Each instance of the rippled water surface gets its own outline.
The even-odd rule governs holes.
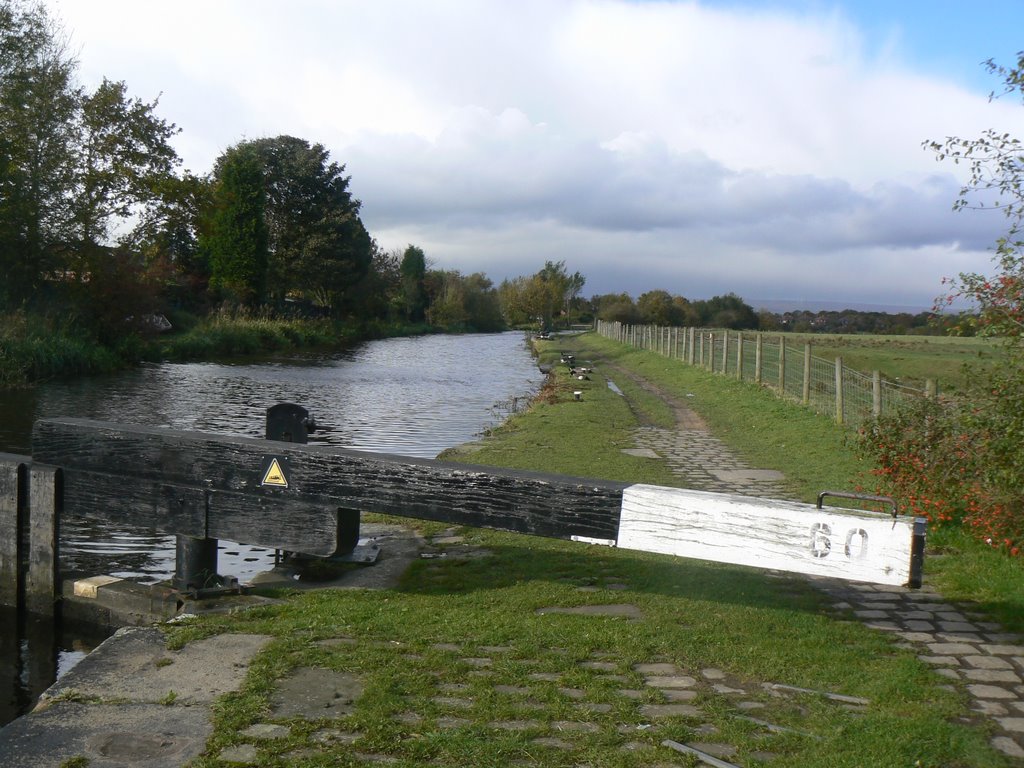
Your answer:
[[[444,449],[469,440],[504,416],[497,404],[534,393],[541,379],[520,333],[454,336],[440,335],[373,341],[331,356],[293,357],[258,363],[160,363],[112,376],[91,378],[69,383],[55,382],[30,390],[0,393],[7,404],[0,403],[0,451],[28,453],[31,422],[42,417],[70,416],[235,435],[264,436],[265,409],[279,402],[294,402],[307,408],[322,428],[309,441],[366,450],[431,458]]]
[[[320,428],[309,442],[429,458],[445,449],[471,440],[506,417],[514,401],[526,401],[543,381],[521,333],[452,336],[437,335],[372,341],[331,355],[298,354],[262,362],[152,364],[116,375],[45,384],[31,389],[0,392],[0,452],[30,454],[32,422],[43,417],[74,417],[263,438],[267,408],[282,401],[307,407]],[[167,578],[174,572],[174,537],[148,531],[69,518],[64,519],[61,534],[61,567],[67,571],[108,574],[149,582]],[[65,642],[44,631],[35,638],[25,628],[25,618],[0,612],[0,624],[11,626],[11,638],[0,637],[0,674],[12,680],[10,701],[0,701],[0,724],[23,711],[61,668],[92,647],[79,633]],[[272,564],[273,551],[221,541],[219,572],[244,580]]]
[[[542,379],[522,334],[436,335],[373,341],[327,356],[299,355],[254,363],[156,363],[112,376],[49,383],[34,389],[0,393],[0,451],[29,454],[31,423],[38,418],[67,416],[260,438],[264,435],[266,409],[279,402],[294,402],[308,409],[319,425],[309,442],[363,450],[432,458],[444,449],[471,440],[506,417],[514,401],[526,402]],[[62,565],[69,570],[90,570],[155,582],[174,572],[174,537],[129,528],[83,522],[68,518],[62,532]],[[223,543],[220,554],[221,572],[244,579],[266,568],[274,553]]]

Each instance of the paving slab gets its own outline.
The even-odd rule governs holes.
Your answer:
[[[260,635],[225,634],[197,641],[177,651],[167,651],[163,633],[154,628],[125,628],[106,640],[41,696],[35,711],[10,723],[0,731],[0,766],[7,768],[56,768],[72,757],[86,758],[90,768],[177,768],[202,753],[212,730],[209,705],[219,696],[238,689],[244,679],[251,657],[272,638]]]
[[[265,635],[223,634],[193,642],[176,651],[167,650],[164,634],[157,628],[124,628],[104,642],[42,695],[39,706],[44,707],[52,700],[72,693],[76,696],[110,701],[125,700],[140,703],[161,703],[172,692],[175,702],[183,704],[210,703],[225,693],[237,690],[243,681],[251,658],[272,639]]]
[[[276,718],[302,717],[307,719],[336,718],[345,717],[353,711],[355,702],[362,693],[362,683],[357,677],[349,673],[316,667],[303,667],[295,670],[287,677],[277,681],[275,692],[270,699],[271,714]]]
[[[168,706],[136,703],[117,705],[92,704],[70,701],[57,701],[44,710],[17,719],[0,731],[0,764],[6,768],[58,768],[67,760],[78,757],[87,759],[89,768],[177,768],[202,754],[213,728],[207,707]]]

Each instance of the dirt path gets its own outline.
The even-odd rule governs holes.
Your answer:
[[[626,380],[668,405],[673,412],[676,424],[672,429],[655,425],[647,414],[625,395],[624,396],[639,425],[634,432],[635,448],[625,449],[632,454],[664,459],[674,475],[681,479],[683,486],[694,489],[754,496],[783,498],[787,495],[784,485],[784,477],[779,471],[752,467],[721,441],[713,435],[704,419],[679,397],[626,369],[602,359],[594,361],[595,368],[610,381]]]

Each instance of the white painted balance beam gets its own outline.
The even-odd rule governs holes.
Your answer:
[[[871,583],[920,587],[926,522],[923,518],[896,517],[890,514],[717,493],[636,484],[624,489],[618,535],[614,544],[620,548]]]

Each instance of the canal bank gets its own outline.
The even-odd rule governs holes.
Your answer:
[[[396,589],[318,590],[228,616],[210,615],[169,627],[171,647],[151,650],[151,669],[170,670],[184,657],[163,656],[217,637],[271,638],[249,661],[245,680],[212,709],[214,726],[195,765],[358,765],[378,763],[472,765],[687,765],[680,746],[732,765],[818,765],[826,753],[832,765],[1015,765],[1020,747],[1016,719],[1020,641],[977,615],[977,606],[948,604],[931,591],[817,582],[812,587],[804,578],[483,531],[424,524],[422,548]],[[577,426],[595,416],[624,460],[702,468],[717,481],[749,481],[756,466],[730,464],[719,477],[707,441],[625,440],[615,430],[626,403],[602,400],[603,375],[570,386],[583,390],[582,400],[558,403]],[[573,450],[571,435],[561,442],[541,430],[532,459],[551,465]],[[106,734],[90,742],[110,753],[127,748]],[[291,698],[313,704],[312,714],[289,708]],[[180,706],[172,686],[159,707]],[[95,765],[116,759],[93,750]],[[512,424],[503,436],[533,430]],[[593,402],[599,416],[578,409]],[[168,751],[179,742],[165,733]],[[309,681],[324,682],[313,696]],[[591,460],[605,455],[595,445]]]
[[[314,443],[429,457],[454,444],[470,440],[506,417],[516,402],[527,402],[542,378],[521,333],[383,339],[329,355],[297,353],[261,362],[147,364],[138,369],[76,381],[53,381],[39,387],[8,392],[0,399],[0,451],[28,453],[32,424],[41,417],[67,415],[262,438],[267,407],[285,399],[304,403],[323,427],[311,436]],[[109,596],[120,588],[139,595],[129,582],[152,586],[174,574],[175,539],[149,530],[64,517],[61,528],[62,570],[85,578],[101,575],[122,579],[121,587],[106,585],[97,590]],[[1,648],[9,717],[25,710],[58,673],[74,664],[103,637],[90,630],[67,636],[24,631],[24,622],[12,615],[10,639]],[[275,550],[221,541],[218,555],[222,572],[244,582],[273,567]],[[123,615],[108,619],[99,617],[117,627],[126,622]],[[480,369],[467,374],[464,361],[472,360]],[[135,600],[127,609],[137,612]]]

